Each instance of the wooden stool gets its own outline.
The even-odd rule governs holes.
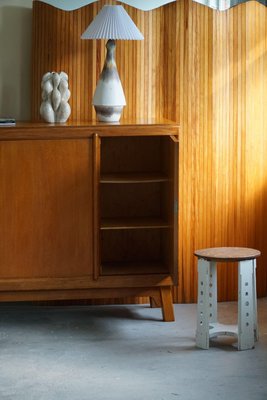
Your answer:
[[[256,258],[261,255],[260,251],[254,249],[231,247],[223,247],[219,248],[211,248],[194,251],[194,253],[198,258],[198,293],[197,316],[196,345],[203,349],[209,349],[209,339],[221,335],[237,336],[238,340],[238,350],[244,350],[253,348],[255,343],[258,339],[257,312],[256,279]],[[238,262],[238,326],[224,325],[217,322],[217,273],[216,262]]]

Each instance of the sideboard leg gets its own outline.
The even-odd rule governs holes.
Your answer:
[[[157,296],[150,296],[150,307],[153,308],[161,308],[162,306],[160,294]]]
[[[170,322],[175,320],[173,304],[172,297],[171,287],[169,286],[164,287],[166,286],[160,288],[160,292],[161,298],[162,308],[163,320],[167,322]]]

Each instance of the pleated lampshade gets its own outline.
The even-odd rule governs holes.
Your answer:
[[[92,22],[81,36],[82,39],[100,39],[139,40],[143,40],[144,38],[142,34],[136,26],[124,8],[120,5],[105,5],[97,15]]]

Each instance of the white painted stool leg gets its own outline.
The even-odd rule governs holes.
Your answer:
[[[258,341],[259,339],[258,327],[257,308],[257,300],[256,281],[256,259],[254,259],[253,262],[253,274],[252,278],[253,284],[253,299],[254,299],[253,303],[254,309],[253,313],[254,317],[254,337],[255,341]]]
[[[239,274],[238,291],[238,350],[243,350],[250,349],[254,347],[254,291],[253,278],[254,267],[253,260],[239,262],[238,267]]]
[[[209,321],[210,323],[215,322],[217,322],[217,269],[216,262],[210,262],[209,284]]]
[[[197,316],[196,344],[196,346],[205,349],[209,349],[209,286],[210,264],[208,261],[202,259],[198,259],[198,293]]]

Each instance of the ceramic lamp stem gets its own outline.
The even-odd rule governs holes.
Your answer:
[[[107,52],[105,61],[104,66],[99,79],[95,92],[93,100],[93,104],[97,113],[97,117],[99,121],[108,122],[115,122],[119,121],[123,107],[126,105],[125,97],[117,69],[115,58],[115,51],[116,45],[115,40],[109,39],[106,45]]]

